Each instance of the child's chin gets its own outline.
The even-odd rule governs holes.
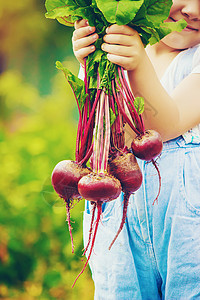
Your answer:
[[[188,48],[192,47],[197,44],[200,43],[200,37],[197,41],[193,38],[188,36],[190,34],[191,37],[191,31],[190,33],[187,31],[183,31],[181,32],[173,32],[168,35],[162,39],[162,42],[166,44],[169,47],[173,49],[180,50],[188,49]]]

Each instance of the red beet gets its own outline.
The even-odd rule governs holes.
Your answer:
[[[75,162],[70,160],[63,160],[56,165],[52,173],[52,184],[54,189],[60,197],[65,199],[76,198],[80,197],[80,195],[78,191],[78,183],[81,178],[85,175],[90,173],[91,172],[88,168],[84,168]]]
[[[119,151],[114,159],[110,159],[109,161],[108,168],[108,172],[117,178],[120,182],[122,186],[123,191],[127,193],[127,192],[132,193],[139,189],[142,183],[142,173],[135,157],[131,152],[126,149],[125,151]]]
[[[81,196],[87,200],[95,202],[107,202],[115,199],[120,195],[121,191],[121,185],[118,179],[110,175],[103,173],[95,174],[97,173],[91,173],[87,175],[83,177],[82,177],[78,184],[78,190]]]
[[[143,160],[150,161],[156,157],[161,153],[163,146],[162,139],[159,133],[154,130],[147,130],[142,134],[138,135],[132,142],[131,147],[133,152],[135,156]]]

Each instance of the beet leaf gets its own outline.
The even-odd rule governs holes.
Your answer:
[[[116,23],[120,25],[122,25],[130,23],[134,18],[144,1],[145,0],[139,0],[135,1],[129,0],[118,0],[120,1],[114,0],[106,0],[108,1],[102,0],[96,0],[97,5],[99,9],[100,9],[107,20],[108,22],[112,23]]]
[[[71,71],[64,67],[63,66],[61,62],[57,61],[56,64],[57,69],[58,69],[62,70],[73,91],[76,98],[79,104],[79,107],[82,109],[85,103],[86,97],[87,99],[87,95],[85,92],[85,86],[83,81],[71,72]]]

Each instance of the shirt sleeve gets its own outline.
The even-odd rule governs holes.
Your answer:
[[[200,73],[200,46],[199,44],[193,58],[193,66],[192,73]]]
[[[84,69],[82,65],[80,63],[80,66],[78,76],[80,79],[84,80]]]

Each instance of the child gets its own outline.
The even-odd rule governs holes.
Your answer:
[[[137,32],[128,26],[112,25],[107,29],[102,49],[108,53],[108,59],[112,62],[122,66],[127,72],[131,88],[134,94],[143,96],[145,103],[145,111],[143,115],[146,129],[156,129],[161,135],[164,142],[162,154],[157,160],[161,174],[162,182],[161,192],[158,201],[158,205],[152,205],[158,190],[158,176],[154,166],[150,163],[138,160],[144,177],[142,186],[130,200],[128,208],[127,219],[123,229],[110,251],[107,249],[116,233],[122,217],[122,197],[105,205],[102,219],[96,239],[95,246],[90,262],[95,288],[95,299],[101,300],[166,299],[200,299],[200,44],[200,0],[174,0],[168,20],[173,22],[183,18],[187,21],[188,25],[181,33],[173,32],[158,43],[145,49]],[[93,44],[98,38],[94,28],[89,27],[86,20],[82,20],[76,23],[73,38],[73,47],[76,58],[83,64],[84,57],[96,50]],[[90,222],[90,204],[86,201],[86,209],[84,217],[84,235],[86,243]],[[128,135],[130,141],[130,129]]]

